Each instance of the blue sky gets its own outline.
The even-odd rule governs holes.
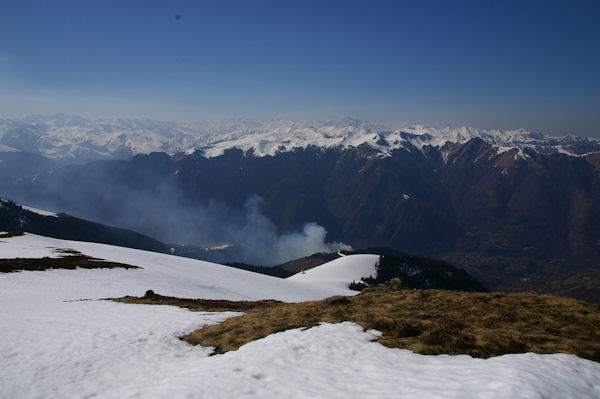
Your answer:
[[[523,128],[553,134],[600,135],[600,2],[594,1],[264,1],[110,1],[70,0],[52,1],[0,0],[0,117],[63,112],[91,117],[148,117],[165,120],[214,120],[233,117],[261,120],[276,118],[309,119],[336,119],[348,116],[388,123],[421,123],[434,126],[470,125],[482,128]]]

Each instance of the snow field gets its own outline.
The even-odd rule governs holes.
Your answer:
[[[0,324],[11,327],[1,332],[0,398],[81,398],[94,396],[122,398],[135,396],[145,391],[144,387],[164,379],[165,375],[178,372],[179,361],[186,357],[191,358],[206,357],[211,352],[207,348],[193,347],[181,341],[177,337],[208,324],[220,322],[235,313],[196,313],[173,307],[152,306],[148,305],[136,306],[102,301],[64,302],[35,298],[29,302],[24,295],[12,299],[10,312],[2,312]],[[156,397],[149,391],[143,397]]]
[[[287,278],[286,280],[316,285],[342,289],[347,289],[349,284],[353,281],[360,281],[362,277],[375,276],[376,272],[375,266],[379,259],[379,255],[361,254],[340,257],[317,267],[307,270],[303,273],[296,274]]]
[[[197,384],[198,397],[226,398],[251,396],[265,398],[461,398],[571,398],[598,397],[600,393],[600,365],[569,355],[509,355],[488,359],[474,359],[469,356],[425,356],[399,349],[390,349],[371,341],[378,336],[376,331],[365,331],[354,323],[345,322],[338,324],[324,324],[307,330],[296,329],[272,335],[245,345],[237,351],[213,357],[199,368],[174,376],[166,386]]]
[[[162,295],[192,298],[240,300],[274,299],[291,302],[320,299],[333,295],[355,295],[355,291],[299,283],[202,261],[146,251],[93,243],[54,239],[27,233],[23,236],[0,239],[0,258],[14,258],[18,257],[39,258],[46,256],[57,257],[61,255],[55,249],[74,249],[88,256],[142,267],[142,269],[108,269],[80,270],[76,273],[64,270],[55,270],[39,275],[35,274],[27,278],[35,279],[42,278],[52,287],[61,287],[59,294],[62,300],[86,298],[96,298],[116,297],[128,295],[140,296],[150,289]],[[80,285],[80,289],[72,291],[62,289],[66,285]],[[24,272],[1,277],[12,278]]]

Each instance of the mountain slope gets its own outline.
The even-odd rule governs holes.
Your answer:
[[[344,256],[292,276],[287,278],[287,280],[322,286],[342,288],[347,288],[352,281],[375,274],[375,266],[379,259],[379,255],[366,255],[352,255]]]
[[[452,290],[470,292],[488,292],[487,288],[465,271],[438,259],[410,255],[387,248],[368,248],[368,249],[353,251],[353,254],[377,254],[379,258],[376,264],[374,273],[355,281],[349,288],[356,289],[361,289],[388,282],[394,279],[400,279],[393,284],[400,283],[402,287],[413,289],[431,289]]]
[[[166,253],[170,252],[170,247],[152,238],[130,230],[117,228],[73,217],[63,213],[55,214],[22,206],[12,201],[0,197],[0,229],[6,231],[26,231],[45,236],[58,238],[101,243]]]
[[[85,298],[118,297],[128,295],[143,295],[147,290],[151,289],[160,294],[183,297],[197,297],[213,299],[246,300],[269,299],[296,301],[322,298],[332,295],[354,295],[355,292],[342,288],[313,286],[197,260],[135,249],[88,242],[62,240],[26,233],[25,235],[1,239],[3,258],[27,257],[40,258],[44,256],[56,257],[61,255],[60,249],[74,250],[91,257],[140,267],[132,270],[121,269],[99,270],[54,271],[50,278],[57,279],[55,284],[70,284],[86,275],[91,279],[86,285],[89,290]],[[77,299],[69,297],[70,293],[64,292],[63,299]]]

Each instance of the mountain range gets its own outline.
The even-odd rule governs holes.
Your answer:
[[[600,297],[600,139],[567,136],[557,138],[523,130],[503,131],[468,128],[440,129],[411,126],[396,129],[353,119],[330,122],[296,122],[280,120],[266,123],[231,121],[215,124],[178,124],[149,121],[90,121],[70,116],[0,121],[0,143],[5,146],[0,171],[5,176],[0,195],[25,203],[139,231],[163,241],[203,245],[236,244],[254,251],[232,260],[263,264],[271,247],[290,252],[291,245],[282,245],[279,237],[300,232],[303,246],[316,236],[302,233],[309,222],[325,246],[323,228],[328,240],[357,247],[386,246],[417,255],[436,256],[464,268],[493,290],[530,290],[561,293],[598,302]]]
[[[471,127],[449,128],[428,128],[421,125],[408,125],[397,128],[350,118],[334,121],[307,121],[275,120],[263,123],[247,120],[228,120],[215,123],[202,122],[188,123],[161,122],[148,119],[134,120],[123,119],[91,120],[75,116],[59,114],[54,116],[31,116],[23,118],[0,119],[0,151],[23,151],[70,163],[79,163],[102,159],[124,159],[140,153],[163,152],[171,155],[181,152],[200,151],[205,157],[210,158],[221,155],[228,149],[237,148],[258,156],[272,155],[312,146],[323,148],[351,148],[365,144],[374,149],[382,156],[390,156],[392,151],[410,145],[421,149],[428,146],[441,147],[447,142],[464,143],[475,138],[479,138],[493,145],[499,153],[514,148],[520,149],[519,156],[525,157],[523,150],[528,149],[546,153],[563,153],[582,156],[600,150],[600,139],[573,136],[551,137],[522,129],[510,130],[477,129]]]

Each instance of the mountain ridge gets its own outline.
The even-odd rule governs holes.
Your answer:
[[[315,146],[323,148],[355,148],[365,144],[374,148],[380,156],[390,156],[391,151],[409,146],[413,146],[421,150],[426,146],[441,147],[448,143],[464,143],[475,138],[481,139],[495,147],[499,153],[516,149],[520,157],[527,157],[525,150],[532,150],[545,153],[563,153],[574,156],[583,156],[600,151],[600,138],[570,136],[554,137],[521,129],[508,130],[480,129],[465,126],[457,128],[437,128],[420,125],[407,125],[400,128],[391,128],[381,124],[349,118],[331,121],[311,121],[275,120],[267,122],[257,122],[246,120],[231,120],[212,123],[205,122],[189,123],[162,122],[149,119],[107,119],[91,120],[79,117],[59,114],[51,117],[33,116],[22,118],[0,119],[0,150],[5,151],[25,151],[55,159],[79,163],[103,159],[125,159],[140,153],[165,152],[171,155],[182,152],[190,154],[197,150],[208,159],[222,155],[225,151],[236,148],[256,156],[272,156],[278,153]]]

